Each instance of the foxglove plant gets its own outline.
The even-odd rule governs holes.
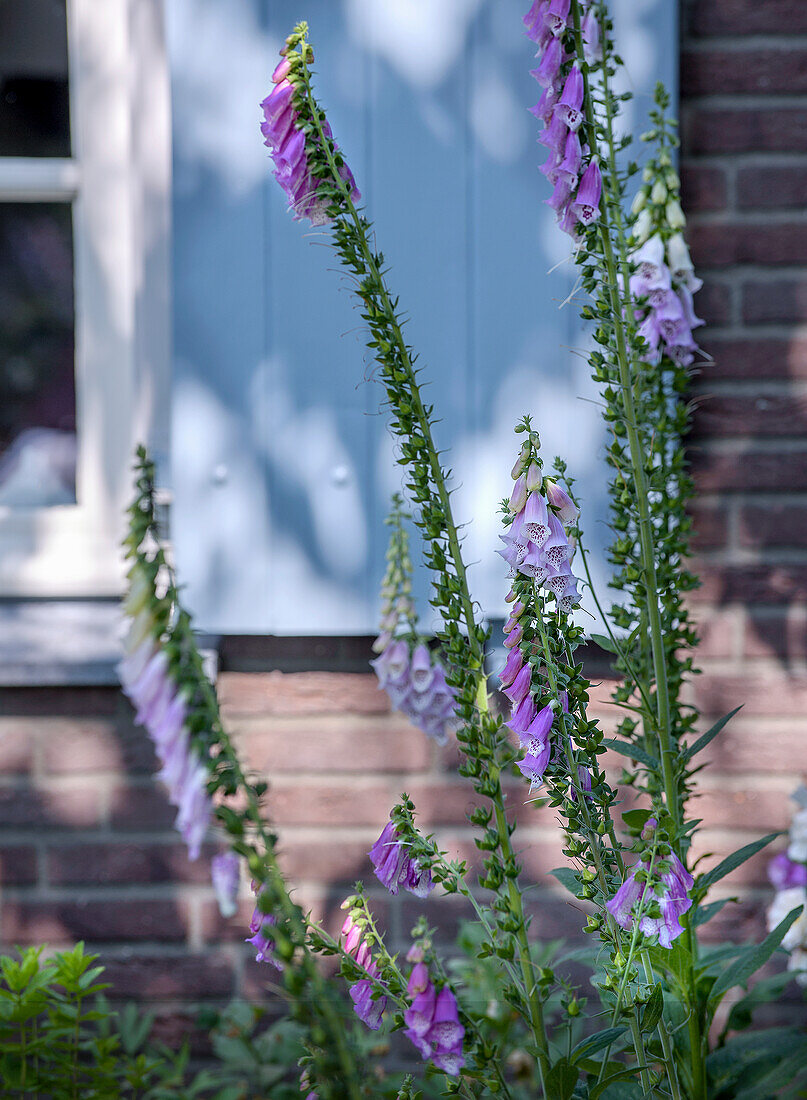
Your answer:
[[[351,273],[386,396],[427,565],[433,574],[433,604],[443,619],[436,636],[453,696],[457,739],[464,756],[460,769],[482,801],[469,815],[483,859],[477,889],[471,888],[465,863],[453,863],[417,828],[413,801],[403,795],[371,856],[378,878],[392,893],[414,877],[466,898],[483,931],[480,953],[501,959],[503,996],[526,1023],[540,1087],[546,1096],[597,1096],[626,1077],[638,1080],[643,1094],[704,1099],[708,1088],[710,1023],[723,996],[773,953],[799,914],[786,913],[761,947],[737,948],[735,961],[718,973],[699,949],[695,929],[722,907],[701,905],[710,886],[769,841],[767,837],[696,877],[687,866],[695,823],[685,819],[695,756],[728,720],[689,744],[696,717],[681,696],[696,639],[682,599],[696,582],[685,566],[687,522],[681,517],[691,488],[681,447],[689,416],[681,400],[697,350],[692,296],[699,286],[680,231],[684,225],[671,153],[676,143],[661,89],[648,138],[656,146],[630,216],[622,212],[626,184],[637,168],[617,158],[628,141],[616,135],[619,98],[611,90],[616,64],[606,3],[575,0],[536,0],[524,20],[528,35],[539,47],[535,75],[544,92],[533,111],[543,122],[551,205],[572,241],[583,287],[593,299],[583,316],[596,322],[591,367],[602,388],[610,440],[614,584],[622,599],[604,618],[623,681],[614,698],[627,712],[613,740],[587,714],[589,685],[574,655],[584,636],[572,616],[582,590],[571,567],[576,550],[586,581],[590,574],[572,483],[562,462],[545,474],[538,436],[527,417],[515,430],[525,434],[506,504],[502,555],[510,569],[512,610],[504,631],[509,657],[500,677],[510,716],[493,707],[484,670],[486,631],[475,616],[447,482],[409,348],[368,220],[355,205],[352,182],[312,89],[306,24],[299,24],[284,46],[283,77],[294,74],[296,129],[304,134],[305,165],[338,256]],[[557,875],[590,910],[585,929],[602,940],[604,968],[595,981],[611,1025],[594,1048],[549,1034],[546,1011],[556,976],[534,965],[503,777],[514,772],[545,793],[561,822],[570,866]],[[355,959],[342,951],[344,975],[375,983],[374,995],[410,1005],[393,1027],[409,1023],[410,1037],[428,1034],[433,983],[420,958],[407,981],[386,952],[363,900],[361,917],[372,930],[379,973],[355,972]],[[414,633],[415,611],[391,563],[375,668],[387,688],[430,676],[429,652],[395,637],[401,615]],[[465,1042],[454,1092],[475,1081],[492,1093],[508,1092],[495,1047],[484,1060],[480,1020],[458,997]],[[618,796],[601,766],[607,747],[630,761],[626,779],[650,804],[613,818]],[[557,1025],[570,1031],[578,1000]]]
[[[767,914],[768,926],[770,932],[793,910],[801,907],[802,913],[796,922],[790,927],[782,941],[782,946],[789,951],[788,970],[794,973],[797,983],[807,987],[807,788],[802,785],[793,793],[792,797],[798,808],[792,819],[788,840],[788,848],[770,860],[767,873],[776,892]]]

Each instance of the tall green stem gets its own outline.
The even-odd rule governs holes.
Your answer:
[[[312,95],[306,67],[306,90],[311,118],[317,130],[320,146],[327,158],[334,185],[338,188],[342,202],[353,225],[363,261],[378,290],[387,323],[393,336],[400,363],[406,376],[407,392],[412,403],[414,416],[426,445],[431,480],[439,500],[445,534],[454,571],[470,657],[470,672],[476,687],[475,695],[484,711],[488,706],[484,667],[484,649],[478,637],[472,598],[470,594],[457,526],[454,521],[449,491],[434,442],[429,414],[423,402],[411,358],[398,321],[392,299],[368,241],[365,228],[352,201],[349,189],[341,177],[328,141],[325,136],[317,107]],[[528,942],[523,904],[517,882],[511,876],[507,886],[509,901],[518,926],[516,934],[520,965],[531,1025],[536,1042],[542,1079],[549,1070],[549,1052],[541,998],[537,985]],[[513,866],[516,862],[512,845],[498,766],[490,760],[487,777],[493,790],[489,797],[493,804],[502,855],[506,866]]]

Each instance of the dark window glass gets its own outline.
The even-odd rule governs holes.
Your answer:
[[[66,0],[0,0],[0,156],[69,157],[71,152],[69,118]]]
[[[76,424],[74,354],[73,253],[72,214],[69,203],[0,203],[0,505],[27,507],[75,502]]]

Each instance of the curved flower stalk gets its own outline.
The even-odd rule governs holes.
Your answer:
[[[807,789],[802,785],[793,793],[792,797],[798,808],[793,817],[789,833],[787,850],[774,857],[769,863],[768,874],[776,892],[767,914],[768,930],[772,930],[795,909],[802,907],[802,914],[791,926],[782,940],[782,946],[789,951],[788,970],[792,972],[800,985],[807,987]]]
[[[286,59],[293,54],[304,86],[299,112],[307,135],[306,152],[313,177],[319,180],[318,196],[332,198],[326,214],[333,220],[333,243],[345,267],[354,274],[358,294],[392,415],[392,428],[400,441],[401,462],[405,468],[408,494],[418,509],[415,520],[424,537],[426,563],[435,576],[433,604],[439,611],[444,625],[437,635],[447,667],[446,678],[456,694],[457,738],[467,757],[460,771],[473,779],[476,792],[492,802],[492,812],[482,811],[471,819],[485,830],[486,853],[480,884],[499,895],[492,919],[502,938],[494,949],[511,952],[516,942],[520,982],[511,994],[522,1006],[533,1033],[541,1074],[548,1072],[549,1058],[542,999],[530,955],[522,898],[517,882],[519,867],[513,850],[500,774],[508,752],[500,720],[489,710],[484,667],[485,629],[476,621],[447,482],[432,436],[431,409],[424,403],[417,380],[413,354],[404,339],[395,301],[384,280],[384,257],[372,247],[371,226],[352,201],[323,111],[313,98],[307,64],[306,25],[300,24],[287,42]],[[488,827],[492,815],[496,825]]]
[[[358,1100],[363,1095],[356,1055],[349,1043],[330,988],[318,969],[309,944],[309,926],[301,910],[291,899],[278,866],[275,851],[276,838],[262,814],[261,801],[267,784],[247,778],[222,723],[215,692],[205,672],[189,618],[181,603],[158,526],[155,501],[154,467],[143,448],[137,449],[136,496],[129,510],[129,531],[124,543],[130,566],[125,608],[134,617],[128,637],[129,654],[121,671],[130,692],[147,708],[141,718],[150,730],[160,753],[164,749],[170,765],[178,758],[185,766],[184,776],[204,771],[204,782],[183,780],[194,794],[193,807],[205,807],[186,819],[180,812],[176,827],[187,832],[193,855],[213,820],[226,836],[231,854],[217,856],[213,868],[217,892],[231,907],[237,887],[238,857],[246,861],[258,899],[250,928],[258,957],[279,966],[294,1018],[306,1025],[310,1074],[321,1100]],[[177,710],[169,725],[167,714],[172,706]]]
[[[404,526],[403,500],[398,493],[392,499],[392,509],[387,521],[392,528],[387,555],[387,568],[381,590],[382,600],[381,630],[372,648],[380,655],[371,662],[381,687],[387,692],[394,708],[400,711],[415,725],[440,744],[445,744],[455,711],[455,691],[447,681],[444,667],[434,651],[430,650],[425,640],[417,631],[415,607],[412,598],[412,566],[408,548],[408,536]]]

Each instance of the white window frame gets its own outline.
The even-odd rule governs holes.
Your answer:
[[[163,26],[162,0],[67,0],[68,47],[72,159],[0,157],[0,201],[73,201],[77,453],[76,504],[25,508],[0,507],[0,597],[112,596],[121,591],[123,512],[131,494],[133,448],[142,440],[160,459],[168,454],[170,335],[170,279],[169,244],[171,165],[169,73]]]

